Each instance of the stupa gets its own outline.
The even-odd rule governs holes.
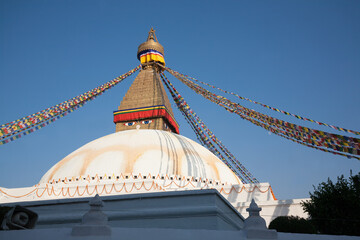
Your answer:
[[[211,152],[196,142],[179,134],[179,127],[174,117],[171,105],[159,75],[165,65],[163,46],[158,42],[155,32],[152,28],[146,41],[139,46],[137,56],[143,66],[114,114],[114,122],[116,126],[116,132],[93,141],[83,146],[71,153],[52,167],[35,186],[23,188],[10,189],[0,188],[0,204],[17,204],[55,200],[64,200],[73,199],[77,201],[82,198],[90,197],[95,195],[108,196],[191,190],[215,189],[226,199],[242,214],[246,216],[245,210],[253,198],[263,209],[264,218],[269,222],[273,218],[279,215],[303,215],[299,200],[291,200],[277,201],[269,183],[249,184],[243,184],[230,168]]]
[[[124,181],[144,179],[154,180],[159,179],[164,179],[189,182],[198,180],[202,184],[216,183],[221,184],[241,184],[240,180],[224,163],[208,150],[197,143],[179,134],[179,127],[174,117],[171,105],[160,78],[159,73],[162,69],[157,63],[164,65],[164,51],[162,45],[156,41],[155,31],[151,28],[147,41],[139,46],[137,55],[143,67],[124,97],[117,111],[114,111],[114,122],[116,126],[116,133],[95,140],[78,149],[53,166],[40,180],[41,184],[73,183],[85,178],[91,181],[124,179]],[[157,183],[161,188],[165,188],[168,183],[166,185]]]

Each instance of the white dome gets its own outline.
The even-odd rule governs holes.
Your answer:
[[[218,158],[208,150],[199,144],[183,136],[168,132],[159,130],[130,130],[119,132],[102,137],[91,142],[81,147],[70,154],[52,167],[41,179],[39,183],[46,183],[53,180],[58,180],[69,179],[80,176],[96,176],[128,174],[147,176],[158,176],[171,175],[217,180],[224,183],[235,184],[240,184],[241,182],[237,176]]]

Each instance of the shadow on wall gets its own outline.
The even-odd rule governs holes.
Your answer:
[[[259,198],[262,193],[261,193],[255,189],[254,189],[252,193],[247,195],[246,203],[247,202],[251,202],[253,198],[255,201],[259,201]]]
[[[290,211],[290,206],[295,202],[291,199],[289,200],[279,200],[277,201],[278,203],[275,208],[272,216],[270,217],[269,222],[270,222],[274,219],[279,216],[288,216]]]
[[[247,194],[246,199],[242,200],[238,199],[238,193],[235,191],[234,191],[229,194],[227,198],[227,199],[235,208],[240,213],[245,217],[249,216],[248,215],[247,211],[246,213],[246,208],[248,208],[252,199],[253,199],[256,201],[258,201],[260,197],[261,193],[257,191],[253,191],[253,192]],[[245,205],[244,204],[244,203],[249,203]]]
[[[235,191],[233,191],[227,196],[227,200],[231,203],[232,203],[236,202],[238,195],[239,194]]]

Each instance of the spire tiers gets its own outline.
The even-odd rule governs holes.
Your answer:
[[[157,41],[155,32],[152,28],[149,33],[147,41],[139,46],[138,52],[138,56],[141,60],[142,65],[142,69],[137,76],[124,97],[117,111],[114,111],[114,122],[116,125],[116,132],[125,130],[136,129],[153,129],[169,131],[179,133],[179,128],[177,123],[173,116],[171,105],[161,80],[160,75],[161,67],[157,63],[164,65],[166,63],[158,60],[160,59],[155,57],[153,52],[158,50],[163,55],[163,48]],[[141,53],[147,50],[145,59]]]

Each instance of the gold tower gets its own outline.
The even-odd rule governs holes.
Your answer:
[[[160,74],[162,70],[161,65],[165,66],[164,55],[164,50],[162,45],[158,43],[155,31],[151,28],[146,42],[142,43],[138,48],[137,56],[142,65],[142,68],[132,84],[118,107],[118,111],[114,111],[114,122],[116,125],[116,132],[121,131],[139,128],[142,129],[153,129],[169,131],[179,133],[178,126],[173,116],[171,105],[160,78]]]

